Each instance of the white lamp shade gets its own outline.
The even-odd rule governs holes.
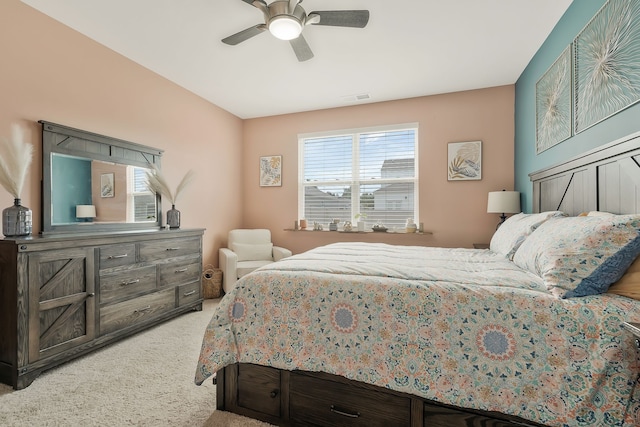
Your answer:
[[[506,191],[501,191],[489,192],[488,196],[487,213],[518,213],[521,211],[520,204],[520,193],[516,191]]]
[[[76,217],[79,218],[95,218],[96,216],[96,210],[95,205],[76,205]]]

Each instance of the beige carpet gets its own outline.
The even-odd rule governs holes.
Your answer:
[[[195,426],[220,427],[269,426],[267,424],[222,411],[215,411],[215,386],[209,380],[201,386],[195,386],[193,379],[203,333],[218,300],[205,300],[203,312],[191,312],[119,342],[41,374],[29,387],[19,391],[0,384],[0,426]]]

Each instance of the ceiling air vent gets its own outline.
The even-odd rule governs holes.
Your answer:
[[[359,95],[355,95],[343,96],[342,99],[343,102],[356,102],[365,101],[371,99],[371,96],[368,94],[357,94]]]

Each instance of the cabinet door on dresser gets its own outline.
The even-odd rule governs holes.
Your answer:
[[[28,254],[28,279],[29,297],[28,310],[29,362],[32,363],[43,358],[57,354],[93,339],[95,331],[95,293],[93,248],[76,248],[38,252]]]

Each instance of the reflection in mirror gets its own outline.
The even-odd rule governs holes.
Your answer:
[[[55,153],[51,153],[51,198],[52,202],[51,221],[53,225],[73,224],[79,222],[112,223],[126,223],[157,222],[156,195],[147,188],[145,171],[149,169],[137,166],[114,163]],[[86,216],[78,213],[78,206],[93,206],[95,217]],[[79,212],[85,212],[82,207]]]

